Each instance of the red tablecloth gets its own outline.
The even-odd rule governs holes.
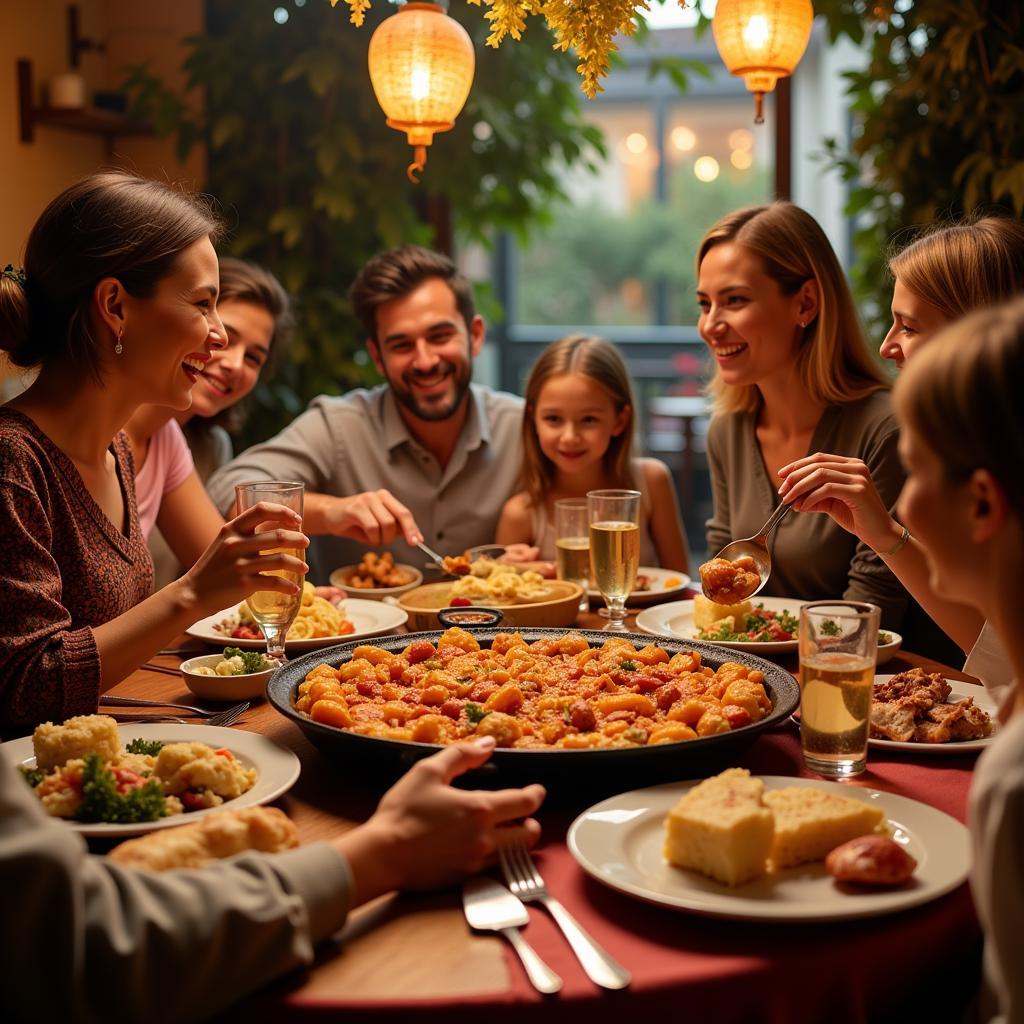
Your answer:
[[[762,924],[706,918],[640,902],[609,889],[587,876],[575,863],[564,842],[571,816],[555,809],[540,816],[546,833],[536,859],[549,888],[604,947],[633,972],[633,985],[621,992],[603,992],[588,980],[562,936],[544,910],[533,904],[525,937],[565,981],[558,996],[541,997],[530,986],[514,954],[509,950],[511,989],[488,996],[451,1001],[313,1003],[297,994],[274,1001],[274,1018],[340,1016],[346,1019],[441,1021],[447,1022],[621,1020],[622,1013],[649,1015],[650,1019],[702,1022],[830,1022],[959,1020],[962,1007],[976,989],[980,966],[980,934],[966,884],[941,899],[904,912],[866,920],[812,924]],[[973,756],[883,756],[873,748],[860,783],[926,802],[964,821]],[[803,769],[796,730],[788,725],[761,737],[739,761],[757,774],[812,776]]]

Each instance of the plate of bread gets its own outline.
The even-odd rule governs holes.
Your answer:
[[[709,779],[662,785],[619,794],[592,806],[574,821],[568,835],[569,850],[583,869],[594,878],[616,890],[648,902],[703,915],[771,921],[821,921],[867,917],[898,911],[936,899],[964,882],[970,866],[970,835],[964,825],[937,809],[908,798],[868,788],[794,777],[752,776],[745,769],[733,768]]]

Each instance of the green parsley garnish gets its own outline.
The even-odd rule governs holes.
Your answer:
[[[639,670],[637,664],[632,660],[627,660],[620,663],[620,669],[624,671],[629,671],[631,672]]]
[[[143,755],[156,756],[160,753],[164,745],[161,741],[151,740],[153,741],[137,738],[130,741],[125,747],[127,753]]]
[[[225,648],[223,655],[225,661],[235,657],[241,657],[243,664],[243,674],[255,673],[264,671],[269,667],[265,656],[257,650],[244,650],[236,648]]]
[[[840,626],[833,620],[827,619],[822,621],[819,627],[820,635],[834,637],[839,636],[841,632]]]
[[[19,770],[28,784],[35,789],[44,779],[44,772],[38,769],[25,766],[18,766]]]
[[[97,754],[88,754],[85,758],[85,765],[82,776],[82,788],[83,802],[76,816],[78,820],[90,822],[133,823],[157,820],[167,814],[166,802],[158,781],[151,779],[141,786],[118,794],[116,780],[111,771],[105,767],[102,759]]]
[[[470,724],[477,727],[483,719],[492,712],[484,709],[479,705],[469,701],[465,706],[466,717]]]

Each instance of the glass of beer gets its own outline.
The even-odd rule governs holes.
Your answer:
[[[254,620],[258,623],[267,643],[267,657],[285,663],[285,640],[287,632],[298,613],[301,604],[304,575],[284,570],[269,570],[260,574],[285,577],[299,586],[296,594],[286,594],[275,591],[256,591],[247,598],[246,605]],[[295,482],[266,480],[236,484],[236,515],[262,501],[282,505],[303,515],[304,484]],[[259,551],[261,556],[280,552],[289,554],[302,561],[304,554],[301,549],[271,548]],[[257,533],[264,529],[264,524],[259,524],[256,529]],[[275,530],[279,524],[267,524]]]
[[[559,579],[579,584],[583,588],[579,608],[580,613],[589,611],[590,563],[590,551],[588,505],[587,498],[569,498],[556,500],[554,504],[555,520],[556,568]]]
[[[606,601],[609,620],[604,630],[625,631],[625,601],[634,587],[639,566],[639,520],[641,492],[633,490],[609,490],[592,491],[587,493],[591,567],[596,586]]]
[[[820,601],[806,604],[800,609],[799,646],[801,701],[801,743],[805,764],[811,770],[827,778],[842,779],[856,775],[865,770],[880,613],[878,606],[862,602],[840,601]]]

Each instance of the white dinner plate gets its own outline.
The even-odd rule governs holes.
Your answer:
[[[285,648],[290,651],[308,651],[392,632],[407,621],[408,615],[403,609],[386,602],[353,598],[347,598],[339,604],[348,619],[355,627],[354,632],[326,637],[288,640]],[[187,634],[220,647],[231,646],[242,648],[265,650],[266,642],[262,639],[231,638],[230,630],[239,623],[237,605],[197,621],[186,630]],[[220,628],[225,623],[231,623],[225,628]]]
[[[918,861],[910,882],[893,890],[839,888],[820,862],[786,869],[735,887],[726,886],[696,872],[672,866],[663,858],[664,817],[681,796],[701,780],[657,786],[616,795],[591,807],[575,820],[568,833],[569,850],[582,868],[599,881],[619,891],[649,902],[709,916],[770,921],[821,921],[867,917],[903,910],[932,900],[956,888],[967,876],[970,863],[969,831],[961,823],[937,809],[908,798],[858,786],[791,777],[761,776],[766,790],[810,786],[882,806],[894,838]]]
[[[972,740],[941,743],[906,742],[870,737],[869,745],[882,749],[910,751],[917,753],[937,755],[951,755],[982,751],[995,740],[998,728],[996,707],[989,698],[987,692],[982,686],[952,679],[946,679],[952,690],[946,702],[953,703],[973,695],[975,705],[989,715],[993,723],[993,731],[988,737]],[[893,675],[876,675],[875,682],[883,682],[891,679]]]
[[[683,600],[654,606],[645,610],[638,615],[636,621],[637,628],[649,634],[687,640],[699,639],[693,619],[694,600]],[[798,651],[798,641],[795,635],[792,640],[780,642],[748,642],[708,641],[722,647],[766,655]],[[753,605],[763,604],[767,611],[787,611],[798,618],[800,608],[805,602],[795,599],[756,596],[752,601]]]
[[[300,773],[301,765],[294,752],[259,734],[246,731],[214,726],[167,723],[146,723],[137,725],[123,724],[118,726],[123,746],[135,738],[165,742],[202,742],[214,748],[229,749],[247,769],[256,768],[257,778],[251,789],[217,807],[174,815],[149,822],[125,824],[86,823],[53,818],[84,836],[98,838],[125,838],[188,823],[213,812],[265,804],[277,798],[294,784]],[[31,735],[1,744],[0,748],[10,765],[36,766]]]
[[[645,589],[631,590],[626,602],[638,602],[659,599],[667,595],[680,592],[688,588],[691,582],[691,578],[683,572],[648,566],[639,566],[638,575],[649,577],[649,586]],[[588,592],[589,598],[601,600],[601,592],[595,588],[590,588]]]

